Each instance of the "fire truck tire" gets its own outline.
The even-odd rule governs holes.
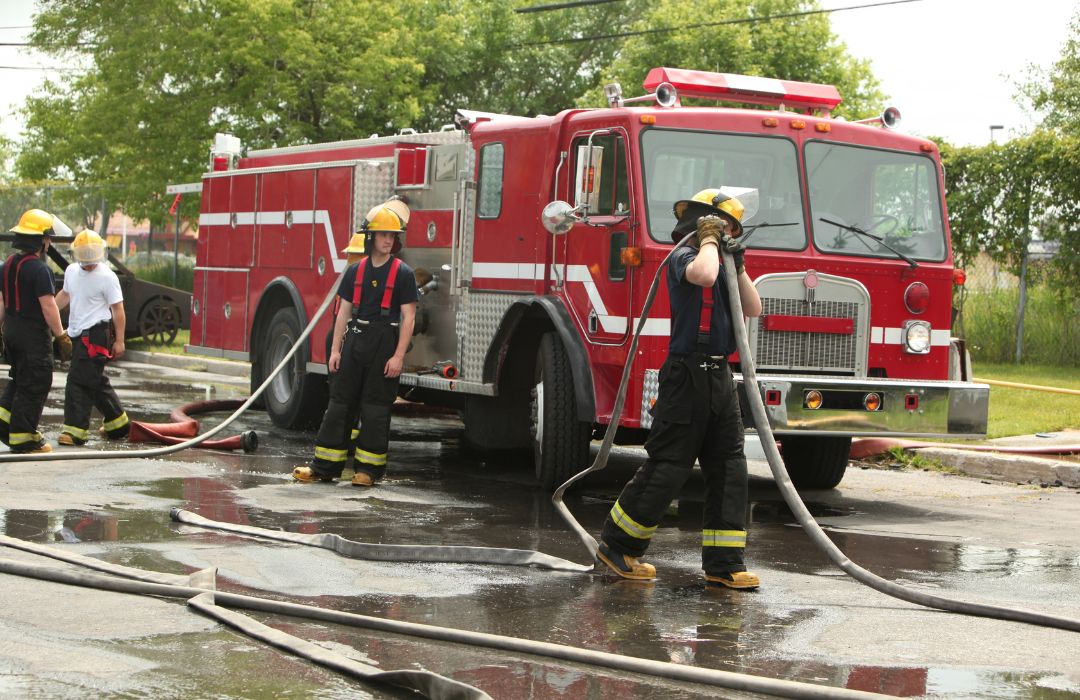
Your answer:
[[[264,395],[266,410],[275,426],[288,429],[298,429],[317,426],[325,409],[328,396],[326,377],[306,372],[306,353],[302,351],[295,354],[290,364],[274,378]],[[262,358],[257,364],[259,377],[252,376],[253,386],[258,386],[295,344],[302,331],[302,326],[295,310],[288,306],[277,310],[270,319],[260,345]]]
[[[799,490],[832,489],[840,483],[846,471],[851,447],[851,437],[781,436],[779,440],[782,447],[783,459],[793,483]]]
[[[578,421],[573,380],[569,359],[556,332],[548,332],[541,337],[535,367],[534,384],[531,394],[531,431],[536,478],[543,489],[552,490],[588,465],[592,428],[591,423]]]

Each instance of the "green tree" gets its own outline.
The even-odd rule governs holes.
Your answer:
[[[216,132],[232,132],[250,149],[365,137],[409,127],[433,129],[450,122],[456,108],[531,115],[556,112],[579,103],[601,106],[600,86],[612,76],[628,84],[643,79],[649,67],[664,64],[838,84],[846,98],[846,114],[866,117],[881,99],[866,63],[852,60],[831,33],[825,14],[724,27],[689,29],[652,36],[602,39],[595,37],[645,27],[692,25],[708,19],[771,15],[804,8],[798,0],[704,0],[698,3],[634,0],[542,13],[512,12],[532,0],[398,0],[390,4],[356,0],[42,0],[31,40],[35,48],[86,69],[63,82],[51,81],[28,104],[26,136],[16,166],[26,180],[71,182],[82,189],[92,183],[105,189],[108,205],[160,223],[171,201],[163,195],[167,183],[196,181],[207,166],[207,148]],[[197,203],[188,197],[183,213],[193,215]]]
[[[604,71],[605,82],[620,80],[627,95],[635,94],[636,85],[628,84],[629,80],[642,80],[652,66],[666,66],[769,77],[836,85],[844,101],[835,113],[852,119],[879,115],[884,99],[867,61],[854,59],[833,33],[826,14],[798,15],[801,11],[819,8],[819,3],[794,0],[703,0],[691,3],[678,0],[659,0],[644,5],[629,28],[650,33],[628,38],[610,68]],[[718,24],[723,21],[775,17],[764,21]],[[591,103],[596,105],[599,94],[591,95]],[[659,28],[672,28],[668,31],[653,31]]]

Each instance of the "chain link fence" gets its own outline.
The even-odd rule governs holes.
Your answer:
[[[974,362],[1030,364],[1077,367],[1080,363],[1080,297],[1066,295],[1048,283],[1044,273],[1045,263],[1053,252],[1031,251],[1019,276],[983,253],[965,268],[966,284],[958,289],[954,301],[957,313],[953,326],[953,334],[965,339]]]

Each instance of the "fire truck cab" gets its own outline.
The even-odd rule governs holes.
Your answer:
[[[406,197],[412,212],[400,256],[415,269],[421,293],[416,328],[400,386],[405,399],[460,409],[468,442],[482,448],[532,448],[538,481],[550,489],[587,464],[593,434],[610,423],[623,364],[651,282],[671,246],[672,204],[710,186],[753,187],[760,193],[760,211],[748,221],[746,266],[762,297],[764,312],[746,323],[764,402],[794,482],[802,488],[830,488],[841,482],[853,436],[979,437],[985,435],[989,387],[971,383],[965,351],[950,333],[954,272],[937,145],[870,123],[846,122],[829,116],[841,97],[832,86],[658,67],[645,80],[646,97],[623,98],[617,85],[608,86],[609,106],[529,118],[461,110],[444,130],[248,152],[227,136],[218,139],[204,177],[189,352],[250,360],[254,389],[292,346],[345,265],[343,249],[369,208],[395,194]],[[326,339],[333,322],[327,313],[291,366],[274,380],[264,401],[276,425],[292,428],[316,423],[326,402]],[[641,444],[647,435],[660,367],[667,351],[671,314],[662,284],[633,364],[618,442]],[[775,106],[778,109],[681,105],[686,97]]]

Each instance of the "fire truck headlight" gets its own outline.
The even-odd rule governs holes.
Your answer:
[[[928,354],[930,350],[931,340],[931,328],[929,323],[925,321],[906,321],[904,330],[905,350],[911,354]]]

